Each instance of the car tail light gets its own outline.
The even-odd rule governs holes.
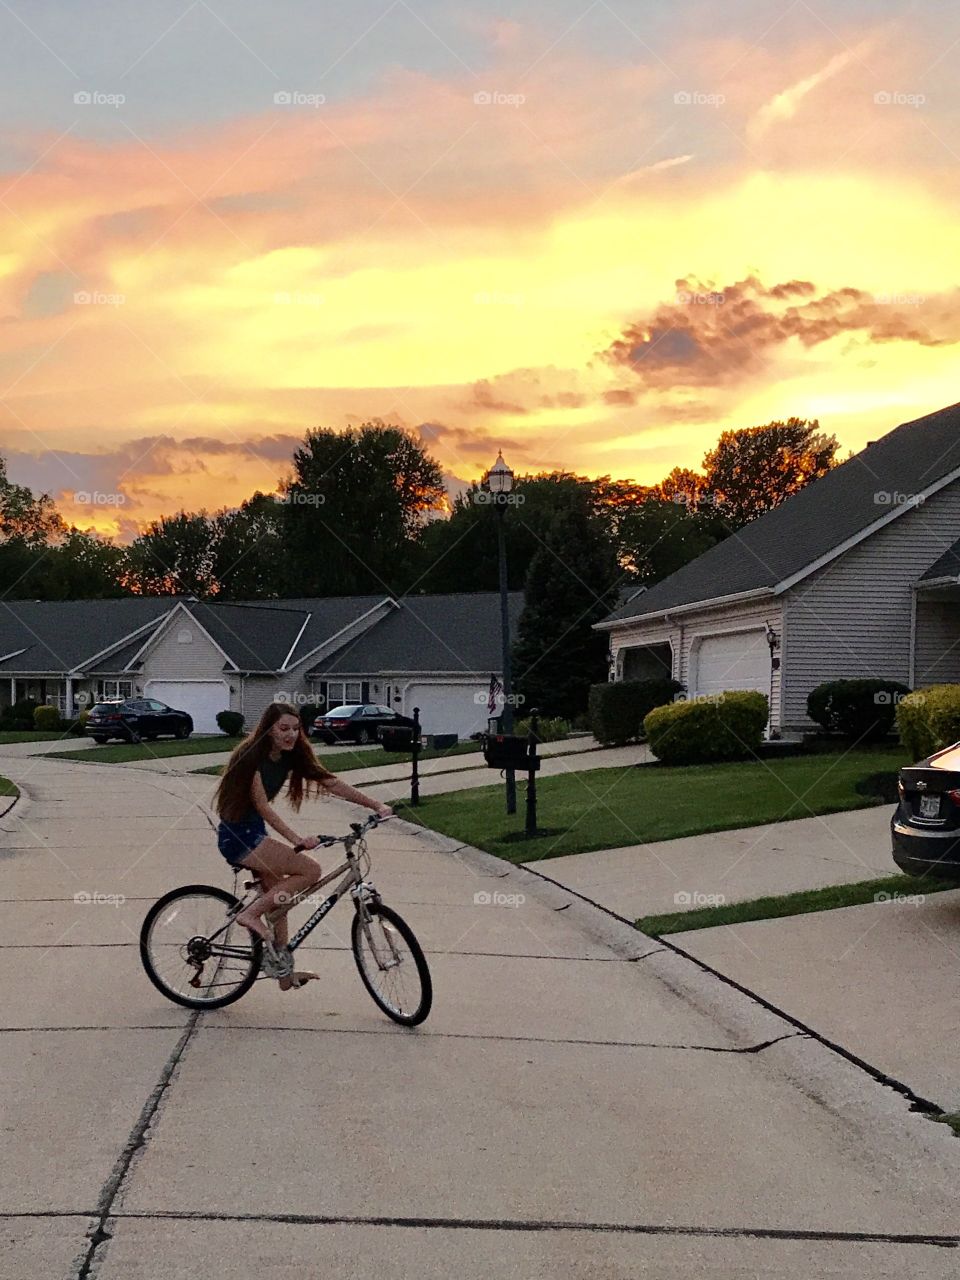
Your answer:
[[[328,722],[330,727],[335,728],[339,728],[346,727],[349,722],[343,719],[339,719],[337,720],[332,720]]]
[[[960,806],[960,789],[947,790],[946,794],[955,805]]]

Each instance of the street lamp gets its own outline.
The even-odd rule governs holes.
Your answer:
[[[497,525],[502,657],[502,677],[504,700],[502,719],[502,728],[505,733],[513,733],[513,710],[507,570],[504,529],[504,517],[509,495],[513,488],[514,474],[504,461],[502,451],[498,451],[497,460],[488,472],[483,485],[490,492],[497,515]],[[515,773],[513,769],[506,769],[506,813],[512,814],[516,813],[516,792]]]

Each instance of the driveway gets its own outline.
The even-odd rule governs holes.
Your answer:
[[[141,973],[135,938],[149,901],[180,882],[231,883],[202,808],[212,781],[7,756],[0,769],[21,784],[26,798],[1,819],[3,887],[0,909],[0,1112],[5,1156],[0,1167],[0,1275],[136,1280],[337,1277],[515,1280],[660,1277],[954,1276],[960,1143],[913,1111],[902,1096],[718,979],[526,871],[398,822],[372,836],[373,873],[385,897],[409,919],[428,951],[436,985],[435,1011],[420,1030],[407,1032],[384,1020],[363,991],[346,948],[347,907],[339,907],[310,939],[322,982],[284,996],[264,981],[233,1007],[197,1017],[163,1000]],[[348,820],[349,806],[330,801],[314,805],[302,825],[330,830]]]

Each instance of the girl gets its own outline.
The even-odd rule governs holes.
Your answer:
[[[315,836],[300,836],[286,824],[270,803],[288,781],[287,796],[298,813],[306,791],[323,792],[369,808],[382,817],[390,817],[393,810],[336,778],[317,759],[304,732],[300,717],[286,703],[274,701],[268,705],[254,730],[233,750],[216,792],[215,805],[221,819],[218,830],[218,849],[230,865],[255,871],[263,886],[264,893],[236,917],[237,922],[266,940],[271,936],[263,916],[289,897],[317,883],[323,874],[319,862],[291,846],[313,849],[319,844]],[[281,989],[298,988],[318,974],[304,971],[279,980]],[[277,945],[285,947],[288,937],[286,916],[277,921],[274,934]],[[266,835],[268,823],[284,840]]]

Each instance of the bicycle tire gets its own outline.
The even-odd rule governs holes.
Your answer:
[[[351,941],[354,958],[363,984],[379,1009],[394,1021],[401,1025],[411,1027],[421,1024],[431,1012],[433,994],[432,981],[428,965],[422,949],[410,926],[392,909],[381,903],[367,903],[367,911],[371,917],[379,916],[399,933],[408,948],[416,969],[420,984],[420,1000],[416,1007],[409,1012],[405,1012],[382,997],[371,981],[364,962],[363,937],[359,912],[355,911],[351,931]]]
[[[250,933],[250,963],[248,971],[233,989],[224,995],[212,998],[192,997],[171,987],[158,972],[150,947],[153,926],[163,911],[179,898],[206,896],[223,904],[224,912],[239,905],[239,900],[232,894],[218,887],[203,885],[187,885],[170,891],[155,902],[144,919],[140,935],[140,957],[149,980],[166,998],[184,1007],[195,1009],[213,1009],[225,1007],[239,999],[250,989],[260,973],[263,943],[261,939]]]

